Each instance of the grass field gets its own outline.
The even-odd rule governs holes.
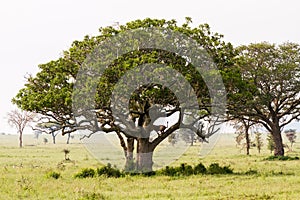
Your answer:
[[[247,156],[235,146],[233,136],[226,134],[220,138],[216,146],[210,154],[204,157],[199,157],[199,143],[190,148],[176,161],[172,165],[177,166],[184,163],[193,165],[201,162],[206,166],[216,162],[222,165],[230,165],[235,174],[221,175],[195,175],[184,177],[154,176],[150,177],[138,176],[127,176],[120,178],[109,178],[101,177],[81,179],[75,179],[73,175],[85,168],[97,168],[101,165],[80,142],[77,137],[71,140],[71,144],[65,144],[66,138],[59,137],[56,144],[51,144],[51,137],[47,135],[49,143],[43,145],[43,137],[34,140],[32,135],[24,135],[24,145],[22,149],[18,148],[18,140],[16,135],[0,135],[0,199],[91,199],[210,199],[300,199],[300,160],[286,161],[269,161],[263,160],[271,154],[265,147],[259,155],[256,149],[250,149],[251,156]],[[300,156],[300,145],[298,140],[294,147],[294,152],[286,154],[292,156]],[[57,179],[47,177],[47,174],[52,171],[60,173],[61,177]],[[70,161],[64,161],[63,149],[70,149]],[[258,172],[251,175],[244,174],[251,169]]]

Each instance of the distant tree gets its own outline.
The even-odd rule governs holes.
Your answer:
[[[289,148],[291,152],[292,150],[293,145],[296,141],[297,136],[296,133],[296,129],[291,129],[284,131],[284,132],[290,143],[290,147]]]
[[[263,145],[263,141],[261,136],[262,134],[263,133],[256,132],[255,135],[255,146],[256,146],[259,153],[261,152],[261,149]]]
[[[41,131],[37,130],[35,130],[34,133],[34,138],[38,140],[39,136],[43,133]]]
[[[43,133],[50,134],[52,136],[52,140],[53,144],[56,144],[56,137],[59,133],[60,127],[59,129],[59,125],[51,122],[39,122],[41,123],[37,123],[34,129],[36,131],[45,132]]]
[[[273,137],[271,134],[268,134],[267,138],[268,146],[267,145],[268,151],[269,149],[271,153],[274,151],[275,147],[275,145]]]
[[[63,151],[65,156],[65,160],[70,160],[68,156],[68,155],[70,152],[70,150],[68,149],[64,149]]]
[[[177,142],[176,135],[177,134],[173,133],[169,135],[168,138],[168,142],[172,144],[173,147],[176,143]]]
[[[252,121],[245,118],[239,118],[241,119],[234,120],[234,126],[233,126],[236,130],[236,132],[234,132],[238,135],[236,137],[236,141],[238,145],[242,145],[242,150],[245,146],[246,148],[246,154],[248,155],[250,154],[251,142],[250,133],[250,128],[256,124],[256,123]],[[245,142],[241,142],[244,140],[245,140]]]
[[[13,110],[7,114],[8,118],[8,123],[12,126],[16,128],[19,135],[19,145],[21,149],[23,145],[22,143],[23,143],[22,135],[23,137],[23,132],[26,126],[31,122],[32,122],[35,116],[35,114],[31,112],[19,110]]]
[[[44,137],[43,140],[44,144],[47,144],[48,143],[48,139]]]
[[[72,133],[68,131],[69,129],[69,127],[66,128],[66,129],[68,132],[64,135],[68,135],[67,136],[66,144],[69,144],[70,143],[70,139],[74,139],[74,135],[70,134]]]

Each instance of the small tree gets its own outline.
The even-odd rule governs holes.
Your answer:
[[[47,144],[48,143],[48,139],[44,137],[43,140],[44,144]]]
[[[38,131],[40,131],[42,133],[51,134],[52,138],[52,141],[54,145],[56,142],[56,137],[59,133],[59,129],[60,129],[59,125],[51,122],[40,122],[42,123],[38,123],[34,129],[33,127],[33,130]]]
[[[262,134],[263,133],[256,132],[255,135],[255,144],[259,153],[261,152],[261,149],[263,145],[263,141],[261,136]]]
[[[64,149],[63,151],[65,155],[65,160],[70,160],[68,156],[68,155],[70,152],[70,150],[68,149]]]
[[[8,123],[12,126],[16,128],[19,135],[19,145],[21,149],[23,145],[21,144],[23,143],[22,140],[23,132],[25,128],[33,119],[35,115],[34,113],[26,111],[13,110],[7,114],[8,118]]]
[[[293,144],[295,143],[297,135],[296,134],[296,129],[291,129],[284,131],[284,132],[290,143],[290,151],[292,151]]]
[[[176,135],[177,134],[173,133],[169,135],[168,138],[168,142],[172,144],[173,147],[177,141],[176,140]]]
[[[273,139],[273,136],[270,134],[269,133],[267,137],[268,145],[267,147],[269,151],[270,149],[271,154],[275,148],[275,143]]]
[[[41,131],[37,130],[35,131],[34,132],[34,138],[38,140],[39,136],[43,133]]]
[[[246,154],[249,155],[250,153],[251,142],[250,133],[249,134],[251,127],[255,125],[255,122],[242,118],[235,120],[233,126],[236,130],[235,134],[236,133],[237,134],[236,139],[236,141],[238,145],[242,145],[242,148],[243,150],[245,146],[246,148]],[[242,143],[242,142],[245,138],[245,143]]]

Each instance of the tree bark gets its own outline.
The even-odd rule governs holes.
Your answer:
[[[153,156],[154,146],[149,142],[149,138],[138,138],[137,141],[137,160],[136,164],[137,166],[136,168],[138,172],[149,172],[153,171]]]
[[[272,131],[271,135],[272,134],[275,145],[274,154],[276,156],[284,156],[284,148],[283,146],[281,132],[279,126],[276,126],[276,125],[272,127]]]
[[[69,144],[70,139],[71,135],[70,133],[66,134],[68,135],[67,138],[67,142],[65,143]]]
[[[127,148],[125,154],[126,160],[125,167],[125,171],[134,171],[135,169],[133,156],[134,146],[134,138],[127,138]]]
[[[246,155],[249,155],[250,154],[249,150],[250,152],[250,145],[249,130],[249,126],[247,125],[245,125],[245,132],[246,146]]]
[[[194,133],[192,131],[191,136],[191,146],[195,145],[194,144]]]
[[[20,130],[19,135],[19,146],[21,149],[23,145],[22,144],[22,132]]]
[[[53,132],[52,134],[53,144],[56,144],[56,139],[55,141],[56,137],[56,136]]]

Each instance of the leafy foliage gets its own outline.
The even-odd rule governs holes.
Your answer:
[[[81,172],[79,172],[73,176],[76,178],[91,178],[95,176],[96,172],[94,169],[90,168],[84,168],[86,169],[82,169]]]
[[[51,171],[49,172],[48,172],[46,176],[49,178],[52,178],[57,179],[61,177],[61,174],[59,172]]]
[[[207,173],[210,174],[232,174],[233,172],[233,170],[229,167],[231,166],[225,166],[221,167],[218,163],[212,163],[207,169]]]
[[[282,161],[297,160],[299,160],[299,157],[295,156],[297,157],[283,156],[270,156],[268,157],[264,160],[273,161],[279,160]]]
[[[156,173],[168,176],[187,176],[201,174],[212,174],[210,175],[217,174],[231,174],[234,172],[233,171],[229,166],[225,166],[221,167],[218,163],[211,163],[207,169],[202,163],[200,163],[193,167],[190,165],[184,164],[184,163],[177,167],[171,167],[167,166],[163,169],[160,170]]]
[[[108,165],[100,168],[97,168],[97,172],[98,176],[103,176],[103,175],[107,177],[113,177],[117,178],[123,176],[124,174],[120,172],[121,171],[117,169],[112,167],[111,164],[106,164]]]

